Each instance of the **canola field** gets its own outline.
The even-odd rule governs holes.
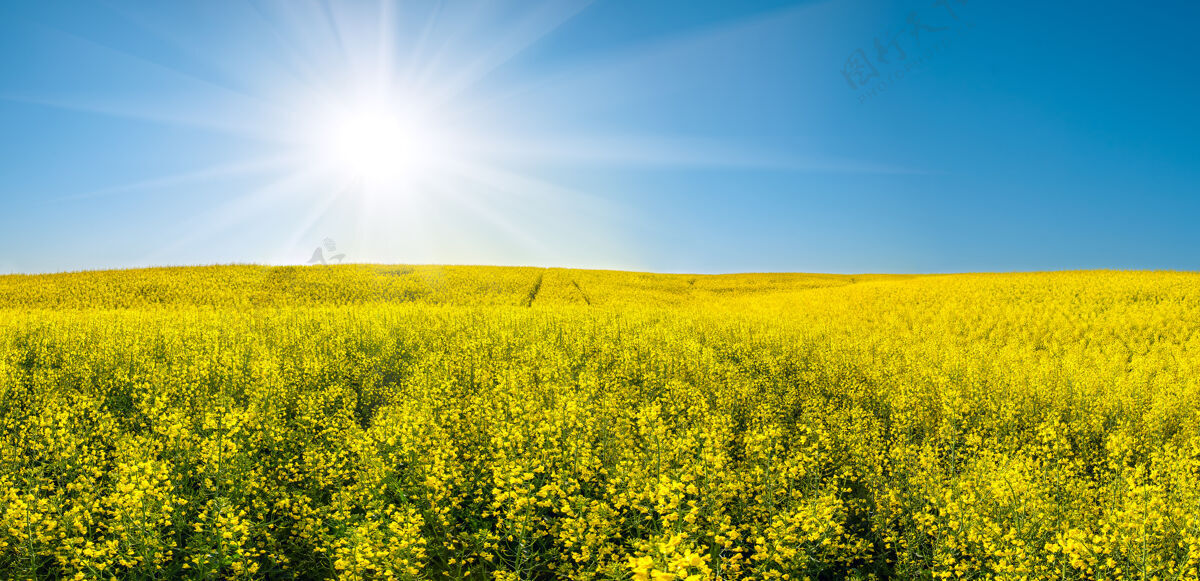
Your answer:
[[[0,578],[209,579],[604,579],[678,581],[730,579],[1197,579],[1200,560],[1200,274],[1164,272],[1076,272],[905,277],[784,274],[693,276],[530,268],[344,265],[327,267],[220,266],[0,277]]]

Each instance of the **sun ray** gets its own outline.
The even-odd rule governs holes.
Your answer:
[[[445,5],[443,2],[435,2],[424,18],[419,32],[407,47],[408,57],[397,72],[398,81],[396,86],[403,87],[414,87],[418,85],[418,75],[423,71],[420,64],[432,60],[428,55],[430,47],[432,34]],[[413,21],[417,19],[417,15],[412,15]]]
[[[382,94],[389,94],[393,82],[394,57],[396,50],[395,30],[397,17],[394,0],[380,0],[378,15],[376,50],[375,79],[376,91]]]
[[[180,225],[185,233],[172,242],[147,255],[145,263],[150,264],[170,256],[176,251],[207,240],[248,220],[270,216],[283,203],[294,201],[297,192],[311,189],[317,175],[313,170],[307,169],[292,173],[283,174],[278,178],[254,190],[233,198],[197,216],[190,225]]]
[[[294,156],[288,155],[275,156],[208,166],[204,168],[141,180],[134,182],[110,186],[82,193],[63,196],[55,199],[58,201],[70,201],[117,195],[132,192],[176,186],[198,182],[207,182],[224,178],[261,174],[272,171],[277,172],[289,167],[294,167],[299,160]]]
[[[481,157],[515,162],[636,167],[642,166],[765,169],[806,172],[904,174],[922,173],[905,167],[867,162],[814,153],[784,152],[706,138],[665,137],[653,135],[619,134],[573,135],[547,134],[534,136],[528,135],[518,140],[479,136],[469,144],[472,153]]]
[[[488,74],[508,62],[516,56],[558,28],[585,9],[591,1],[569,0],[541,4],[533,13],[522,18],[520,23],[508,30],[505,36],[479,52],[471,62],[459,68],[436,86],[431,88],[432,100],[439,103],[451,101]]]
[[[333,93],[327,81],[319,72],[318,65],[307,56],[296,41],[279,23],[277,18],[273,18],[256,0],[244,0],[254,11],[258,15],[260,20],[268,29],[271,35],[285,52],[281,55],[276,55],[281,65],[302,85],[302,89],[329,98]]]
[[[517,224],[511,218],[509,212],[504,211],[495,205],[492,198],[486,196],[470,195],[459,189],[442,182],[429,183],[431,193],[449,200],[498,229],[510,240],[514,240],[533,250],[540,252],[545,249],[545,245],[539,239]]]
[[[0,99],[125,118],[192,127],[263,140],[276,139],[278,121],[287,112],[284,108],[287,104],[242,91],[211,80],[199,77],[160,63],[150,58],[111,46],[59,28],[44,28],[45,32],[55,36],[57,44],[87,56],[87,62],[103,62],[110,67],[116,63],[154,88],[148,93],[145,89],[133,99],[121,86],[107,90],[82,92],[72,89],[60,89],[54,92],[8,91],[0,94]]]
[[[312,228],[327,214],[338,200],[344,199],[355,187],[361,185],[348,180],[339,187],[331,188],[326,195],[318,195],[316,201],[309,206],[305,214],[292,229],[292,234],[283,243],[280,247],[279,256],[284,257],[294,254],[297,248],[301,248],[301,242],[306,236],[310,236]]]
[[[315,0],[317,3],[323,16],[323,20],[327,27],[334,41],[334,46],[335,54],[345,66],[351,65],[350,55],[347,50],[343,32],[336,12],[333,8],[330,0]]]

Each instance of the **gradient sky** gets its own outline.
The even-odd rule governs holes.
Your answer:
[[[216,0],[200,2],[7,0],[0,13],[0,274],[170,264],[303,263],[327,236],[352,262],[522,264],[683,272],[933,272],[1077,269],[1200,269],[1200,51],[1194,41],[1200,10],[1196,3],[1031,2],[994,0],[895,2],[554,1],[513,3]],[[327,158],[328,111],[359,111],[368,102],[420,112],[402,177],[364,179]]]

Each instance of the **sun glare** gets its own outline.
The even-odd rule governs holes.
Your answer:
[[[609,243],[608,233],[592,235],[597,244],[583,244],[581,233],[600,232],[597,215],[619,220],[608,201],[557,182],[561,164],[594,160],[609,164],[613,147],[576,131],[580,111],[588,111],[587,98],[604,100],[604,94],[576,95],[577,86],[591,86],[591,79],[522,69],[515,60],[587,7],[589,0],[559,0],[517,3],[297,2],[289,0],[261,0],[242,6],[256,14],[236,31],[256,31],[249,23],[264,24],[268,42],[247,36],[247,57],[219,63],[220,79],[167,69],[158,61],[118,52],[132,75],[158,71],[164,96],[189,95],[185,98],[159,98],[116,106],[107,100],[63,103],[77,109],[203,129],[235,137],[239,146],[212,156],[225,162],[100,190],[95,195],[208,180],[227,180],[238,193],[194,219],[194,226],[171,245],[154,252],[156,260],[269,213],[284,211],[292,221],[271,259],[282,263],[312,255],[307,240],[319,232],[345,232],[338,238],[355,247],[355,259],[447,261],[484,256],[491,262],[514,251],[546,263],[565,249],[541,242],[549,231],[590,252]],[[631,138],[619,154],[643,162],[647,148]],[[201,47],[179,45],[190,54],[205,54]]]
[[[322,163],[347,177],[381,185],[412,179],[432,170],[437,166],[445,152],[445,136],[432,128],[427,119],[405,114],[401,110],[382,107],[359,107],[329,116],[315,137]]]

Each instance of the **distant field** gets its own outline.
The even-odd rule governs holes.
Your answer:
[[[0,277],[0,577],[10,578],[627,579],[634,580],[912,578],[1198,579],[1200,552],[1200,273],[1082,272],[916,276],[792,274],[678,275],[531,268],[344,265],[327,267],[219,266]]]

